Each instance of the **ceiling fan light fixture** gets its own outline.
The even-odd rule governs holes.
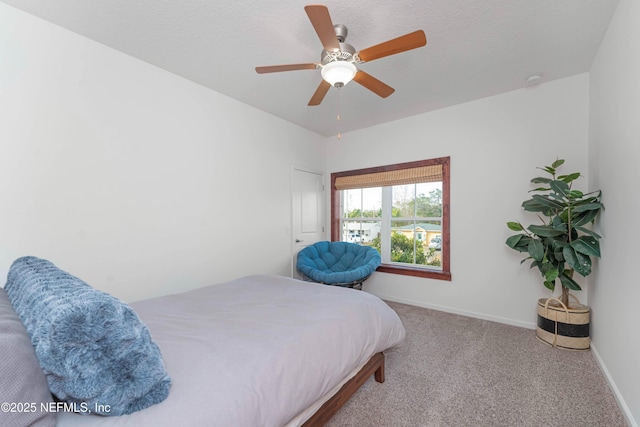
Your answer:
[[[357,69],[353,63],[349,61],[339,61],[333,61],[323,65],[321,72],[322,78],[332,86],[341,87],[350,82],[355,76]]]

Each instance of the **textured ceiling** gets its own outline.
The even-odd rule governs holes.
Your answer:
[[[339,91],[332,87],[320,106],[308,107],[308,102],[320,81],[320,69],[257,75],[254,66],[319,62],[322,46],[304,10],[307,1],[257,0],[223,1],[185,0],[2,0],[3,2],[106,45],[325,136],[337,133],[336,112],[341,111],[341,132],[345,132],[524,87],[526,76],[542,72],[544,82],[588,71],[616,6],[618,0],[410,0],[382,1],[374,0],[326,1],[333,23],[346,25],[349,30],[347,42],[359,50],[419,29],[427,34],[427,46],[366,63],[358,67],[397,90],[384,100],[353,81]]]

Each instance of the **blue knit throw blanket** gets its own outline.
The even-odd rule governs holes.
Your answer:
[[[15,310],[27,329],[41,366],[47,378],[50,390],[58,399],[72,403],[84,413],[95,412],[105,415],[119,415],[132,413],[163,401],[168,395],[172,381],[165,370],[159,347],[152,340],[148,330],[131,307],[109,294],[96,290],[80,279],[58,268],[49,261],[33,257],[24,257],[16,260],[11,266],[5,288]]]

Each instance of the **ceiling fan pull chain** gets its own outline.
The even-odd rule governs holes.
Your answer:
[[[341,118],[341,89],[342,88],[338,87],[338,112],[336,118],[338,127],[337,132],[337,139],[340,140],[341,138],[341,134],[340,130],[341,128],[340,124]]]

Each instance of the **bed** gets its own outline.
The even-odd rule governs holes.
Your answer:
[[[404,328],[396,313],[377,297],[361,291],[312,283],[274,275],[254,275],[186,292],[140,301],[129,305],[146,328],[161,354],[162,362],[171,382],[168,394],[159,402],[128,414],[113,416],[91,414],[93,406],[80,406],[82,414],[72,412],[63,405],[54,406],[56,426],[164,426],[180,425],[203,426],[280,426],[323,425],[372,374],[378,382],[384,382],[384,351],[401,344],[405,336]]]

